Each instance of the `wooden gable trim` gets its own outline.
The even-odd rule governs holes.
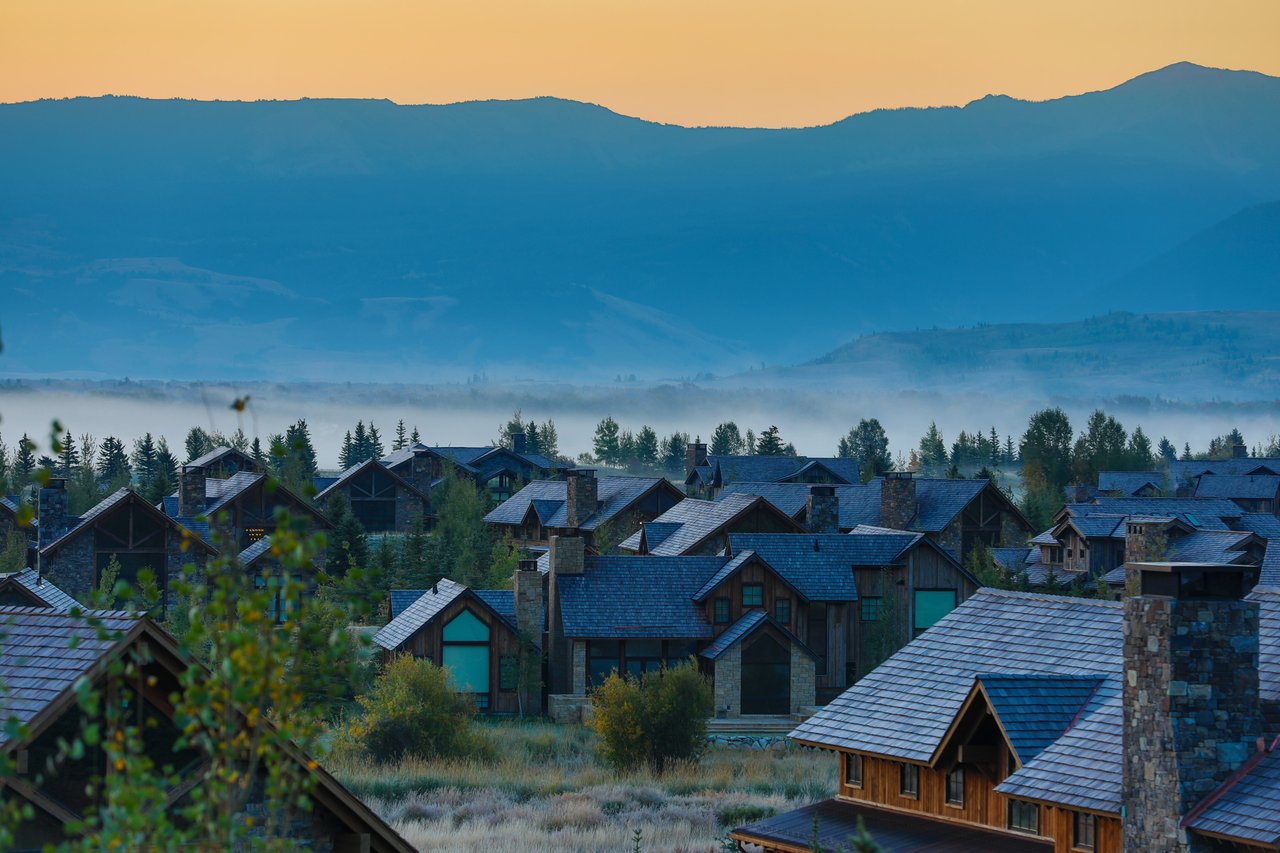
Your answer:
[[[728,528],[752,512],[762,509],[768,514],[772,514],[786,526],[792,527],[792,532],[799,533],[807,533],[804,527],[762,497],[757,497],[755,500],[701,539],[686,549],[682,553],[689,554],[716,538],[722,538],[725,543],[726,552],[731,556],[728,540]]]
[[[362,473],[372,466],[376,466],[379,473],[389,475],[398,486],[410,491],[425,502],[429,501],[428,496],[411,483],[406,480],[392,468],[383,464],[377,459],[372,458],[366,460],[348,472],[344,472],[338,480],[316,495],[315,500],[319,502],[327,500],[331,493],[348,486],[346,481]]]
[[[977,590],[982,588],[981,582],[954,556],[931,538],[922,534],[919,540],[906,548],[902,553],[904,554],[922,545],[931,548],[948,563],[963,577],[972,583]]]
[[[30,602],[30,606],[34,608],[51,609],[51,604],[31,590],[11,575],[0,580],[0,594],[9,593],[16,593]]]
[[[220,513],[240,504],[247,496],[261,489],[264,504],[268,497],[275,499],[280,496],[284,496],[285,502],[291,503],[328,529],[332,529],[336,526],[321,512],[284,486],[279,480],[260,473],[256,481],[208,514],[211,520]],[[271,495],[267,495],[266,488],[269,481],[275,484]]]
[[[947,728],[934,750],[927,764],[931,768],[937,768],[942,754],[952,745],[952,741],[958,736],[962,721],[979,701],[985,704],[987,712],[994,718],[1007,747],[1012,751],[1012,746],[1005,731],[981,685],[980,679],[975,677],[974,682],[961,706],[956,712]]]
[[[715,593],[741,573],[744,568],[751,565],[759,565],[791,592],[802,602],[809,603],[809,599],[775,569],[758,553],[751,551],[751,557],[744,561],[705,594],[694,599],[697,603],[704,603],[715,596]]]
[[[184,537],[184,541],[190,540],[196,542],[209,554],[217,554],[216,550],[200,536],[143,499],[135,492],[130,489],[126,496],[104,511],[85,522],[78,524],[61,537],[43,548],[39,553],[43,556],[50,556],[59,550],[66,544],[84,533],[92,531],[99,523],[128,506],[140,507],[173,531]],[[159,552],[164,550],[163,546],[155,550]]]

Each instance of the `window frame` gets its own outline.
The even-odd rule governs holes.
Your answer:
[[[965,804],[965,771],[963,765],[957,765],[946,774],[944,788],[944,801],[946,805],[955,808],[963,808]],[[958,782],[958,797],[954,787]]]
[[[861,622],[867,623],[880,621],[883,613],[883,596],[864,596],[859,598],[859,617]]]
[[[1072,851],[1096,851],[1096,816],[1088,812],[1077,811],[1073,813],[1072,828]],[[1088,841],[1082,839],[1082,824],[1082,820],[1087,829]]]
[[[714,599],[713,604],[713,623],[719,625],[726,625],[730,623],[731,609],[731,603],[729,598],[725,597],[719,597]]]
[[[747,584],[743,583],[741,587],[741,601],[743,609],[752,608],[763,608],[764,604],[764,584]],[[753,593],[752,598],[757,600],[748,600],[748,590]]]
[[[791,598],[775,598],[773,619],[784,626],[790,626],[792,615]]]
[[[1007,805],[1006,828],[1012,831],[1029,835],[1040,836],[1040,808],[1038,804],[1028,801],[1010,798]],[[1034,820],[1029,822],[1021,823],[1015,819],[1015,815],[1034,816]]]
[[[919,766],[903,761],[900,765],[899,780],[899,795],[905,798],[914,799],[919,799]]]
[[[845,764],[844,773],[844,783],[846,787],[862,789],[864,785],[864,769],[863,756],[858,753],[844,753]],[[856,777],[853,771],[856,766]]]

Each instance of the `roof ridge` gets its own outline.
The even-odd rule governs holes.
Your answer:
[[[1021,598],[1040,601],[1049,601],[1070,602],[1112,608],[1123,608],[1123,602],[1084,598],[1075,596],[1050,594],[1016,590],[1006,590],[993,587],[982,587],[974,595],[990,594],[1004,597]]]

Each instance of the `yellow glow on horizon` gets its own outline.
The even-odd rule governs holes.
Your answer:
[[[1280,3],[1275,0],[931,0],[792,0],[786,3],[751,0],[160,0],[0,0],[0,102],[105,93],[204,99],[385,98],[406,104],[550,95],[601,104],[624,114],[688,125],[719,124],[766,126],[812,125],[880,107],[962,104],[992,92],[1036,100],[1111,87],[1133,76],[1178,61],[1280,74]]]

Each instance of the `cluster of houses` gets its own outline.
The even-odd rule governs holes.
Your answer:
[[[444,578],[429,589],[390,591],[390,621],[374,638],[386,655],[411,653],[450,668],[455,684],[487,714],[544,713],[564,722],[584,719],[591,689],[611,673],[638,674],[692,659],[712,681],[717,717],[764,715],[802,720],[794,740],[841,754],[840,794],[835,800],[736,830],[735,839],[769,851],[809,850],[816,819],[823,840],[841,844],[860,820],[890,849],[1139,850],[1145,832],[1167,850],[1280,849],[1280,810],[1258,804],[1280,794],[1280,759],[1272,760],[1280,722],[1280,576],[1280,460],[1249,458],[1175,463],[1164,473],[1103,472],[1096,489],[1071,495],[1046,531],[1036,531],[1004,492],[987,480],[935,479],[894,471],[864,483],[855,460],[796,457],[715,456],[699,441],[688,446],[685,482],[563,468],[520,447],[510,449],[409,447],[318,481],[311,502],[272,483],[250,458],[226,447],[182,467],[178,492],[154,507],[123,489],[77,519],[67,516],[65,488],[55,479],[40,491],[34,569],[0,590],[18,608],[39,587],[85,595],[109,561],[127,576],[148,565],[166,578],[231,546],[242,564],[263,573],[278,506],[330,526],[325,508],[340,493],[369,532],[403,532],[432,519],[431,493],[449,475],[470,477],[496,504],[485,521],[525,552],[509,589],[474,589]],[[965,565],[975,551],[988,553],[1031,591],[987,590]],[[1117,601],[1053,595],[1070,585],[1110,586]]]

